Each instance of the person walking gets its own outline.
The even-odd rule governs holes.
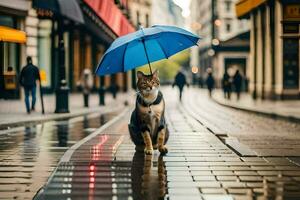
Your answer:
[[[185,85],[189,85],[188,84],[186,80],[186,78],[183,72],[181,71],[183,70],[178,70],[180,71],[176,74],[174,82],[172,86],[173,88],[175,85],[178,86],[179,90],[179,99],[181,102],[182,98],[182,95],[183,89]]]
[[[206,80],[206,84],[209,92],[209,97],[213,96],[212,95],[212,91],[214,87],[215,81],[211,71],[208,71],[208,76]]]
[[[222,82],[222,86],[224,93],[224,98],[226,99],[230,99],[231,95],[231,77],[229,75],[227,71],[226,70],[223,76]]]
[[[93,86],[93,78],[92,73],[90,69],[86,68],[81,75],[81,77],[80,84],[82,89],[84,100],[84,107],[89,107],[89,95]]]
[[[32,64],[32,59],[29,55],[26,60],[27,60],[27,64],[23,67],[20,74],[19,81],[20,85],[23,86],[25,94],[25,102],[27,113],[30,114],[30,112],[35,110],[36,96],[36,81],[38,80],[40,85],[40,83],[41,83],[39,71],[38,67]],[[29,98],[31,92],[32,98],[32,103],[30,108],[30,102]]]
[[[237,100],[241,99],[240,98],[240,95],[242,83],[242,79],[243,79],[239,71],[240,70],[236,70],[236,72],[233,78],[233,82],[235,89],[235,91],[237,95]]]

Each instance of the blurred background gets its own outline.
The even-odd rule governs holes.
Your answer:
[[[59,23],[63,26],[65,78],[71,92],[76,92],[81,73],[86,67],[94,71],[102,56],[113,40],[120,36],[137,30],[140,26],[147,27],[157,24],[172,25],[188,29],[202,38],[198,46],[180,53],[167,60],[154,63],[155,68],[159,69],[162,83],[172,83],[175,75],[179,69],[183,68],[191,83],[200,87],[204,87],[208,69],[211,69],[215,80],[215,86],[218,88],[222,87],[222,78],[225,71],[232,77],[238,68],[243,78],[242,85],[242,92],[248,92],[253,98],[282,99],[299,99],[299,38],[300,6],[298,0],[167,0],[78,0],[85,22],[81,24],[62,16],[57,17],[52,11],[41,8],[33,8],[31,0],[0,0],[0,33],[1,37],[0,46],[0,98],[11,99],[21,99],[20,87],[16,81],[21,69],[26,63],[26,56],[32,56],[34,65],[39,66],[44,93],[54,93],[56,87],[59,82],[59,32],[61,31]],[[102,86],[106,88],[118,88],[118,92],[125,92],[135,88],[136,79],[135,70],[125,73],[121,73],[101,78],[94,76],[94,93]],[[52,4],[45,0],[43,4]]]

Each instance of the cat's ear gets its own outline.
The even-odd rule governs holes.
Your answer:
[[[153,73],[153,77],[158,78],[158,77],[159,72],[157,68]]]
[[[137,75],[138,79],[141,79],[144,75],[144,73],[140,71],[137,71]]]

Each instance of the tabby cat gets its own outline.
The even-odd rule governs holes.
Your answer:
[[[160,84],[158,76],[158,71],[156,71],[151,75],[146,75],[139,71],[137,73],[138,80],[137,82],[138,94],[136,100],[136,105],[135,109],[132,113],[130,121],[129,128],[130,135],[132,140],[136,146],[136,151],[143,147],[145,154],[151,155],[154,149],[158,148],[161,154],[165,154],[169,151],[165,145],[166,141],[167,142],[169,135],[166,125],[164,115],[165,108],[165,104],[162,93],[159,89]]]

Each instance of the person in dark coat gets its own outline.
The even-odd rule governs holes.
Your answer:
[[[35,110],[36,94],[36,82],[38,79],[40,83],[40,78],[39,71],[38,67],[32,64],[32,59],[29,55],[27,58],[27,65],[25,65],[22,69],[20,74],[19,81],[20,85],[24,87],[25,95],[25,103],[27,112],[29,115],[31,110]],[[29,98],[31,92],[32,98],[32,103],[30,108],[30,103]]]
[[[186,80],[186,78],[183,72],[181,71],[180,71],[176,74],[174,82],[172,86],[174,87],[175,85],[178,86],[179,90],[179,98],[181,102],[182,96],[183,89],[185,85],[189,85],[188,84]]]
[[[223,76],[222,82],[222,86],[224,93],[224,98],[230,99],[231,95],[231,78],[226,70]]]
[[[215,81],[214,79],[211,71],[209,71],[208,74],[208,76],[206,80],[206,83],[209,93],[210,98],[212,95],[212,91],[214,87]]]
[[[242,79],[243,79],[239,71],[240,70],[236,70],[236,72],[233,78],[233,82],[235,89],[236,95],[237,93],[237,97],[238,101],[240,99],[240,95],[242,83]]]

